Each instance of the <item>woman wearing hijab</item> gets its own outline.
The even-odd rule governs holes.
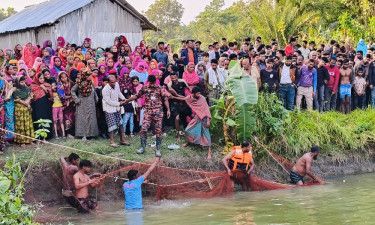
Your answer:
[[[132,77],[137,76],[139,78],[139,82],[144,83],[147,79],[148,78],[147,65],[143,60],[142,62],[138,63],[137,67],[133,70],[131,71],[129,76]]]
[[[178,68],[178,77],[181,78],[182,78],[183,74],[185,70],[185,65],[183,60],[182,59],[178,59],[176,62],[176,64]]]
[[[22,54],[23,48],[20,44],[17,44],[14,49],[14,57],[16,60],[20,60],[22,58]]]
[[[6,88],[7,82],[8,81],[4,80],[3,76],[0,76],[0,111],[3,112],[3,97],[6,93]],[[4,152],[5,147],[4,135],[4,131],[1,130],[0,133],[0,154],[1,156]],[[0,117],[0,127],[3,128],[4,122],[4,116],[1,112]]]
[[[60,48],[60,50],[65,47],[65,39],[64,38],[60,36],[60,37],[57,38],[57,45],[56,50],[59,46]]]
[[[12,95],[15,89],[16,88],[13,88],[14,83],[14,79],[5,71],[7,75],[3,78],[5,82],[5,90],[3,104],[4,109],[5,107],[4,119],[4,123],[5,129],[10,131],[12,132],[16,131],[14,129],[15,124],[14,123],[14,114],[15,106],[14,99]],[[14,135],[11,133],[5,133],[4,138],[5,141],[11,141],[14,139]]]
[[[365,43],[364,39],[360,39],[357,46],[356,51],[356,52],[361,51],[363,52],[363,55],[362,55],[364,58],[367,53],[368,49],[366,44]]]
[[[135,94],[135,90],[132,85],[132,80],[130,76],[129,77],[130,71],[128,68],[124,67],[122,67],[120,71],[119,75],[117,79],[118,85],[119,83],[121,93],[123,93],[124,90],[130,90],[132,94]]]
[[[30,68],[28,68],[23,60],[19,60],[18,63],[18,72],[21,72],[21,70],[24,70],[27,76],[28,70]]]
[[[13,93],[13,97],[15,102],[15,132],[22,135],[28,136],[34,138],[34,133],[33,122],[31,112],[31,92],[30,88],[26,84],[26,76],[19,76],[16,81],[16,89]],[[14,142],[22,145],[20,146],[25,148],[26,144],[30,144],[33,142],[29,138],[25,138],[19,135],[15,135]]]
[[[98,67],[99,70],[98,75],[98,86],[102,86],[102,82],[104,77],[109,75],[107,73],[106,71],[107,69],[105,64],[100,64]]]
[[[96,51],[95,54],[95,59],[98,63],[99,58],[105,58],[105,53],[104,49],[103,49],[99,47]]]
[[[57,78],[59,72],[63,71],[65,70],[63,66],[62,65],[62,60],[58,57],[54,56],[51,58],[51,62],[50,73],[52,77]]]
[[[204,77],[205,73],[207,70],[205,65],[203,61],[200,61],[196,66],[195,70],[198,75],[199,79],[199,84],[198,86],[202,92],[203,95],[203,90],[205,90],[204,85]]]
[[[26,66],[29,68],[33,67],[35,60],[37,57],[38,51],[38,47],[29,43],[27,45],[23,47],[23,55],[21,59],[25,61]]]
[[[45,81],[43,73],[38,73],[40,74],[35,75],[34,81],[32,82],[31,87],[31,91],[33,95],[33,100],[31,105],[32,107],[32,117],[34,122],[39,120],[41,119],[45,120],[47,119],[52,121],[52,92],[51,85],[45,82]],[[47,139],[51,138],[53,133],[52,132],[51,125],[51,127],[45,129],[49,129],[50,132],[47,133]],[[37,130],[41,128],[37,125],[39,124],[34,124],[34,130]]]
[[[61,59],[62,63],[62,67],[64,67],[64,69],[67,65],[67,60],[68,54],[66,49],[65,48],[61,48],[58,53],[58,57]]]
[[[42,62],[48,67],[50,67],[51,61],[52,55],[53,57],[53,53],[52,51],[53,49],[49,47],[45,48],[43,51]]]
[[[83,73],[80,80],[74,85],[71,91],[72,98],[76,104],[76,112],[75,135],[81,137],[83,141],[87,140],[87,137],[95,137],[99,135],[98,124],[97,126],[96,107],[96,103],[98,99],[94,86],[88,74],[87,73]]]
[[[74,57],[72,56],[68,56],[67,59],[67,64],[65,68],[65,72],[69,73],[70,69],[73,67]]]
[[[198,75],[195,71],[195,65],[193,62],[189,62],[188,65],[187,69],[183,74],[183,75],[182,79],[185,80],[191,89],[199,85],[200,80]],[[185,96],[187,96],[191,94],[189,90],[185,89]]]
[[[55,52],[56,53],[54,49],[52,47],[52,42],[51,40],[47,40],[43,42],[43,50],[48,47],[51,49],[50,56],[55,56]]]

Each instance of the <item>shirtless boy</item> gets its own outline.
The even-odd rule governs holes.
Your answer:
[[[315,182],[322,184],[324,183],[316,176],[311,172],[311,167],[314,159],[315,161],[320,152],[320,148],[318,146],[314,146],[311,148],[311,152],[304,154],[297,162],[290,173],[291,182],[297,185],[303,185],[305,182],[303,178],[307,175],[312,178]]]
[[[76,191],[76,198],[77,198],[79,202],[78,207],[78,212],[81,213],[88,213],[90,209],[91,210],[96,209],[97,205],[97,203],[91,199],[89,197],[88,190],[88,186],[95,188],[100,182],[99,178],[96,178],[92,179],[86,174],[90,172],[92,166],[91,162],[87,160],[82,160],[79,164],[79,170],[73,177],[74,184]]]
[[[340,100],[341,98],[340,110],[341,112],[346,114],[350,113],[351,105],[351,85],[352,75],[352,71],[349,67],[349,60],[346,59],[343,63],[342,67],[340,70]]]
[[[78,166],[79,162],[79,157],[76,153],[72,153],[67,157],[61,157],[60,160],[63,172],[63,185],[62,194],[66,200],[71,206],[76,208],[77,206],[77,202],[75,196],[75,186],[73,181],[73,177],[79,170]],[[68,159],[68,162],[65,160]]]

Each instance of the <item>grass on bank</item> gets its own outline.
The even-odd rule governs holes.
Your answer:
[[[156,139],[149,136],[145,154],[139,155],[135,153],[140,147],[140,139],[138,135],[132,137],[127,137],[126,140],[132,145],[128,146],[121,146],[118,148],[109,147],[109,140],[98,137],[94,140],[83,141],[79,139],[54,140],[54,139],[49,140],[49,142],[86,151],[108,156],[139,162],[147,161],[155,157],[154,149],[156,148],[149,145]],[[200,157],[203,161],[207,155],[207,148],[191,145],[183,149],[182,146],[185,142],[184,136],[182,136],[182,142],[177,143],[175,130],[171,130],[163,139],[161,152],[163,156],[163,159],[169,159],[166,161],[180,160],[184,159],[187,160],[191,157]],[[61,156],[66,156],[75,151],[70,149],[62,148],[46,144],[42,144],[36,153],[36,157],[34,159],[34,164],[52,163],[56,163]],[[0,163],[12,158],[13,152],[16,156],[17,160],[21,162],[21,165],[28,164],[32,158],[37,145],[29,145],[25,148],[18,147],[19,145],[14,144],[7,147],[4,153],[0,158]],[[86,153],[76,152],[83,159],[88,159],[97,162],[112,164],[116,163],[116,160]],[[219,145],[213,143],[213,155],[217,158],[221,157],[220,153],[222,150]],[[177,144],[181,147],[176,150],[169,150],[168,146],[172,144]],[[119,135],[115,139],[119,144]],[[188,164],[185,168],[189,168]]]
[[[301,155],[310,149],[314,145],[319,145],[322,149],[322,154],[331,154],[334,158],[344,160],[346,156],[368,157],[373,152],[375,137],[375,111],[370,108],[365,110],[356,110],[347,115],[337,112],[318,113],[317,111],[306,111],[299,113],[290,113],[291,119],[283,125],[284,127],[279,134],[273,137],[262,135],[256,135],[259,139],[264,141],[269,149],[287,158],[295,158]]]
[[[367,159],[373,154],[375,138],[375,110],[370,109],[353,111],[348,116],[337,112],[318,113],[317,111],[304,111],[299,113],[291,112],[289,118],[283,123],[282,127],[277,134],[254,133],[254,135],[272,151],[292,161],[309,151],[312,145],[319,145],[322,149],[323,155],[331,155],[333,160],[345,161],[348,156]],[[86,151],[139,162],[143,162],[154,158],[154,149],[149,146],[156,139],[149,136],[146,153],[142,155],[136,154],[136,150],[140,147],[139,135],[133,138],[126,138],[132,146],[121,146],[118,148],[113,148],[108,145],[110,141],[100,138],[84,142],[79,139],[69,140],[50,140],[51,142]],[[162,147],[163,158],[170,166],[182,168],[202,168],[207,166],[205,159],[207,155],[207,149],[199,146],[190,146],[186,148],[181,147],[185,140],[182,137],[182,142],[178,143],[181,148],[177,150],[169,150],[167,146],[176,143],[176,132],[173,130],[169,132],[167,137],[163,138]],[[49,145],[44,145],[37,151],[34,163],[39,164],[47,162],[52,162],[56,163],[59,157],[68,155],[74,151]],[[0,162],[4,162],[12,157],[13,152],[22,165],[28,164],[33,155],[36,146],[28,146],[25,148],[21,148],[17,145],[13,145],[6,148],[4,155],[0,157]],[[219,135],[213,135],[213,158],[212,162],[208,163],[211,168],[217,168],[223,155],[221,154],[224,144],[219,142],[223,137]],[[260,163],[270,160],[263,148],[255,143],[253,143],[256,163]],[[115,160],[89,154],[77,153],[83,158],[110,164],[114,164]],[[269,125],[263,125],[264,127],[258,130],[264,131]],[[115,140],[119,141],[118,135]],[[195,163],[189,163],[191,161]]]

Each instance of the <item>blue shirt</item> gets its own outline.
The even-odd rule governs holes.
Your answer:
[[[168,63],[168,55],[164,52],[158,52],[160,51],[157,52],[153,55],[154,57],[157,61],[159,63],[161,62],[165,64],[163,65],[167,65]]]
[[[144,181],[144,177],[142,176],[134,180],[127,182],[123,183],[123,188],[125,196],[125,209],[129,210],[130,209],[141,209],[143,208],[142,195],[141,185],[142,185]]]

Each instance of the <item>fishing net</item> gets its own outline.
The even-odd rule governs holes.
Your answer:
[[[293,169],[294,165],[294,164],[288,160],[272,152],[268,151],[268,152],[275,161],[289,174],[291,173],[289,172]],[[306,177],[307,182],[304,185],[304,186],[315,185],[320,183],[315,182],[308,177]],[[319,180],[322,180],[322,178],[318,177]]]

